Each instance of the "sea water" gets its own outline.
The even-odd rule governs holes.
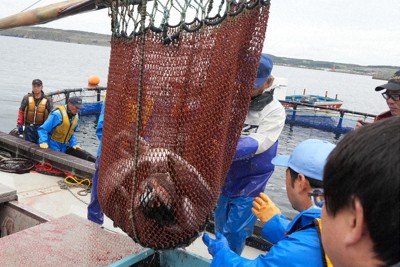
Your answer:
[[[45,93],[70,88],[79,88],[86,87],[88,76],[95,74],[101,77],[100,86],[106,86],[110,53],[110,47],[86,45],[0,36],[0,131],[8,132],[15,128],[19,106],[24,95],[31,91],[31,83],[34,78],[42,79]],[[302,94],[305,88],[308,94],[325,95],[327,91],[330,98],[337,95],[339,99],[344,101],[343,108],[373,114],[377,114],[387,109],[386,104],[380,93],[374,91],[375,87],[384,83],[386,81],[374,80],[369,76],[356,75],[325,71],[279,66],[274,66],[273,75],[287,80],[286,94]],[[279,139],[278,154],[289,154],[298,143],[309,138],[317,138],[336,143],[343,137],[336,134],[315,129],[286,125]],[[265,191],[276,204],[281,208],[282,212],[290,217],[296,216],[297,212],[293,210],[287,199],[285,185],[285,169],[278,166],[269,181]],[[88,116],[81,119],[77,136],[78,141],[84,149],[96,155],[98,143],[95,133],[96,121],[96,116]]]

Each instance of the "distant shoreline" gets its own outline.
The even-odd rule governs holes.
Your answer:
[[[37,27],[21,27],[17,28],[0,31],[0,35],[4,36],[24,38],[46,40],[80,44],[104,46],[110,46],[111,35],[79,31],[54,29],[53,28]],[[372,78],[377,79],[388,80],[391,75],[400,69],[400,66],[365,66],[335,62],[319,61],[304,59],[298,59],[282,57],[271,55],[271,57],[276,65],[320,70],[354,74],[372,76]]]
[[[9,29],[0,31],[0,35],[4,36],[24,38],[45,40],[62,42],[82,44],[104,46],[110,46],[111,35],[101,34],[88,32],[68,30],[63,30],[50,28],[38,27],[18,27],[20,28]]]

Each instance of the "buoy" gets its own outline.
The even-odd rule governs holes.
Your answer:
[[[100,77],[97,75],[91,75],[90,77],[89,75],[88,82],[88,87],[97,87],[99,85],[100,81]]]

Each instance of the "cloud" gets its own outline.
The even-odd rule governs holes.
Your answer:
[[[338,0],[334,1],[322,0],[271,0],[271,6],[264,51],[279,56],[301,58],[367,65],[399,65],[400,59],[399,39],[400,27],[400,0],[369,1],[361,0]],[[110,20],[107,9],[90,12],[42,25],[46,27],[87,31],[107,34],[111,32]],[[0,18],[19,12],[31,4],[32,0],[0,0]],[[57,0],[43,0],[39,3],[42,6],[58,2]]]

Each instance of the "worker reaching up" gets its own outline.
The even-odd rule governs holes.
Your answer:
[[[258,69],[257,77],[255,81],[248,113],[246,117],[242,132],[233,161],[222,188],[215,212],[215,223],[216,231],[221,233],[227,238],[230,248],[235,252],[240,255],[243,250],[246,238],[251,236],[257,218],[252,214],[251,209],[253,200],[264,190],[268,180],[274,171],[274,167],[271,163],[271,159],[276,155],[278,144],[278,139],[284,126],[286,116],[284,108],[280,103],[273,95],[274,89],[272,85],[274,79],[271,73],[273,66],[272,60],[267,54],[262,54]]]

